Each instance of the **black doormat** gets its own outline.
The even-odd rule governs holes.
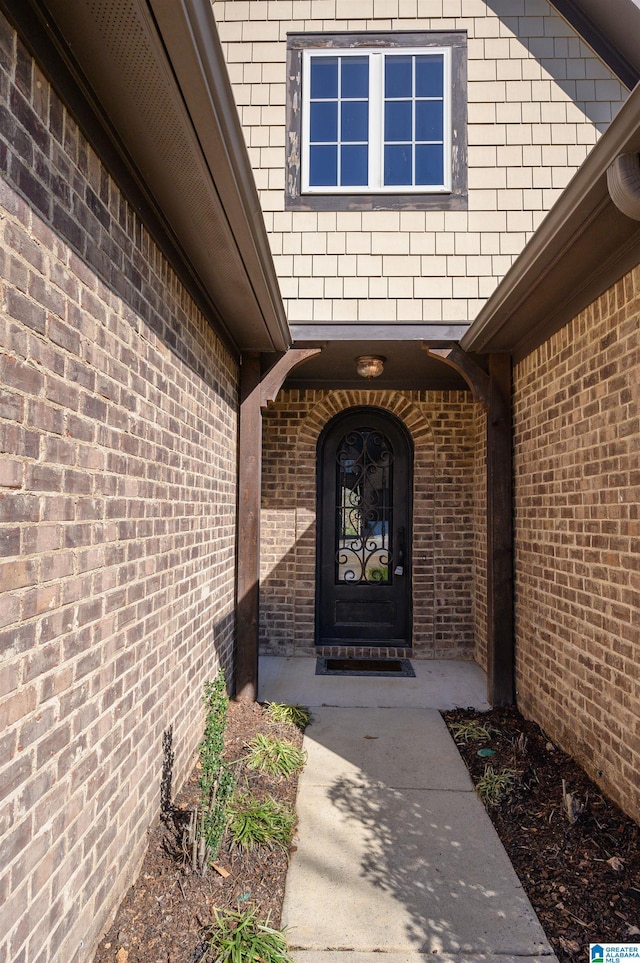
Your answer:
[[[317,657],[316,664],[316,675],[364,676],[381,677],[415,677],[415,672],[409,659],[379,659],[347,658],[343,659],[326,657]]]

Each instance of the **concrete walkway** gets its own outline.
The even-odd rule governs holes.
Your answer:
[[[297,804],[298,835],[288,874],[283,914],[295,963],[414,963],[428,959],[454,963],[556,962],[553,953],[505,852],[473,788],[470,777],[437,710],[458,706],[486,708],[484,673],[472,663],[413,662],[417,679],[315,676],[315,659],[264,657],[260,665],[260,700],[304,703],[312,709],[313,720],[304,737],[309,760],[300,780]]]

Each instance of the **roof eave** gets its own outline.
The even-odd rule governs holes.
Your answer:
[[[631,8],[623,9],[619,4],[614,8],[612,3],[599,6],[596,11],[597,23],[590,14],[593,3],[588,0],[550,0],[551,4],[562,17],[582,38],[623,84],[631,91],[640,80],[640,61],[638,57],[637,44],[634,39],[638,13]],[[630,16],[635,13],[635,22],[630,22]]]
[[[463,349],[479,353],[510,352],[517,358],[525,356],[592,302],[640,261],[640,222],[629,219],[615,207],[608,193],[606,171],[619,154],[640,152],[640,89],[638,85],[489,299],[461,340]]]
[[[218,35],[210,0],[149,0],[210,171],[230,223],[273,346],[276,351],[286,350],[292,342],[265,227],[262,211],[221,44]]]
[[[64,95],[81,126],[144,219],[159,244],[225,341],[236,350],[285,351],[291,340],[253,176],[209,0],[100,0],[89,6],[81,0],[0,0],[27,42],[38,34],[33,48]],[[116,39],[129,24],[135,29],[123,44]],[[145,110],[142,89],[157,91]],[[162,130],[162,117],[172,117]]]

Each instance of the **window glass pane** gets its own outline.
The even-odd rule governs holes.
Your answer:
[[[337,186],[337,146],[311,146],[309,152],[310,165],[309,176],[309,182],[311,186]]]
[[[411,145],[387,145],[384,149],[384,183],[386,186],[411,185],[412,181],[412,158],[411,160],[412,149]]]
[[[344,141],[352,141],[368,142],[368,103],[347,101],[341,104],[341,139]]]
[[[338,127],[337,123],[338,111],[337,101],[332,102],[312,102],[310,105],[310,143],[318,142],[337,141],[338,135]]]
[[[391,194],[441,191],[449,181],[451,156],[456,144],[456,130],[453,131],[453,149],[449,145],[451,133],[449,120],[451,91],[448,86],[450,55],[426,40],[424,47],[404,46],[402,37],[389,36],[389,40],[370,47],[358,39],[357,46],[344,48],[342,38],[335,41],[334,49],[324,43],[315,49],[307,49],[301,54],[302,72],[300,88],[302,115],[299,134],[308,138],[301,150],[304,168],[300,175],[302,193],[363,193],[369,187],[373,192]]]
[[[367,98],[369,94],[369,69],[367,57],[343,57],[341,64],[341,78],[342,82],[341,87],[341,95],[345,98]]]
[[[366,186],[368,182],[368,147],[365,145],[346,145],[341,147],[341,186]]]
[[[430,56],[416,56],[416,96],[421,97],[443,97],[443,79],[444,75],[442,55],[434,55]]]
[[[439,185],[443,183],[444,179],[444,168],[443,149],[441,145],[416,145],[416,185]]]
[[[412,141],[412,101],[390,101],[385,104],[385,131],[384,136],[385,142],[396,141]]]
[[[421,141],[443,141],[443,101],[416,101],[416,140]]]
[[[393,450],[388,438],[379,431],[363,428],[351,431],[342,439],[337,452],[336,490],[337,494],[335,540],[336,581],[354,584],[390,584],[391,552],[390,535],[393,525]]]
[[[311,77],[310,94],[311,98],[333,98],[337,97],[338,91],[338,57],[313,57],[311,60]]]
[[[412,57],[407,55],[395,56],[385,56],[385,97],[411,97],[412,93]]]

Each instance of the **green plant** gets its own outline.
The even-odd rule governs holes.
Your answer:
[[[249,850],[259,845],[265,845],[272,849],[276,845],[286,848],[290,842],[295,822],[295,814],[268,795],[263,801],[250,794],[239,793],[229,808],[228,817],[228,828],[234,843],[244,849]]]
[[[277,930],[269,926],[269,915],[264,922],[257,919],[255,907],[239,912],[216,912],[216,923],[209,944],[215,963],[293,963],[288,951],[285,930]]]
[[[233,770],[222,760],[228,703],[224,674],[221,670],[215,680],[205,682],[203,700],[206,707],[205,730],[199,749],[201,772],[199,783],[201,793],[200,804],[192,813],[186,836],[186,847],[190,853],[193,870],[199,869],[204,876],[208,865],[217,856],[227,820],[227,808],[235,786],[235,776]]]
[[[450,723],[450,728],[455,739],[463,741],[466,743],[473,741],[490,740],[493,735],[499,734],[499,730],[492,726],[472,719],[461,722],[454,722]]]
[[[249,744],[249,750],[246,760],[247,769],[256,769],[274,776],[288,777],[303,768],[306,760],[306,752],[285,739],[270,737],[259,734],[253,738]]]
[[[205,682],[204,687],[203,701],[206,709],[205,726],[203,737],[199,750],[202,773],[200,780],[200,786],[204,792],[213,783],[219,767],[224,747],[224,738],[229,699],[227,694],[224,674],[221,670],[214,680]]]
[[[310,710],[306,707],[298,704],[290,705],[272,702],[267,705],[267,712],[269,717],[273,722],[280,723],[286,723],[294,725],[300,729],[305,729],[311,720],[311,715]]]
[[[491,764],[487,764],[481,777],[476,784],[476,791],[487,807],[495,806],[510,795],[516,783],[517,771],[510,769],[495,771]]]
[[[385,583],[388,579],[388,566],[374,566],[367,568],[366,575],[367,581],[373,583]]]

